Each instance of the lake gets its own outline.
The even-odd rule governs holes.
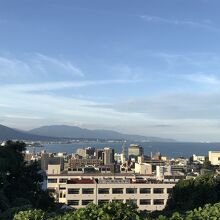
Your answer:
[[[145,142],[137,143],[137,142],[134,144],[140,144],[144,149],[144,154],[146,155],[150,155],[152,151],[152,153],[154,153],[159,151],[162,155],[172,157],[179,157],[177,156],[189,157],[193,155],[191,154],[202,155],[208,155],[208,151],[220,151],[220,143],[212,143],[178,142]],[[115,152],[120,153],[122,152],[122,143],[108,143],[92,142],[90,143],[82,143],[60,144],[44,144],[43,147],[39,147],[35,148],[35,151],[38,152],[45,150],[48,152],[65,152],[69,154],[74,153],[76,152],[77,148],[92,147],[100,148],[109,147],[115,149]],[[33,148],[28,147],[27,150],[33,151]],[[126,143],[127,148],[132,143]]]

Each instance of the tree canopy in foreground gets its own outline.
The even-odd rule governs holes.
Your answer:
[[[145,216],[141,216],[141,214],[137,212],[135,205],[131,205],[125,204],[118,202],[112,202],[114,203],[109,203],[102,206],[94,205],[95,204],[90,204],[84,208],[79,209],[76,211],[70,211],[62,215],[58,216],[53,216],[53,214],[48,214],[40,210],[35,210],[21,211],[15,215],[13,220],[209,220],[216,220],[220,219],[220,203],[213,204],[207,204],[202,208],[198,208],[181,214],[178,212],[173,213],[172,215],[168,217],[163,215],[156,217]]]

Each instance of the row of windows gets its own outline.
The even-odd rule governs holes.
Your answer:
[[[94,194],[94,188],[82,188],[82,194]],[[99,188],[98,190],[98,194],[110,194],[110,188]],[[112,194],[122,194],[124,193],[124,189],[122,188],[112,188]],[[126,188],[126,194],[137,194],[138,189],[136,188]],[[78,194],[80,193],[80,189],[78,188],[71,188],[69,189],[68,190],[68,194]],[[139,194],[150,194],[151,192],[151,188],[140,188],[139,192],[141,193]],[[153,191],[154,194],[162,194],[164,193],[164,189],[162,188],[154,188]],[[167,193],[170,193],[172,189],[167,189]]]
[[[149,199],[140,199],[139,204],[142,205],[151,205],[151,200]],[[67,203],[68,205],[77,206],[79,205],[80,201],[81,200],[68,200]],[[152,203],[154,205],[164,205],[164,200],[162,199],[154,199]],[[89,203],[93,203],[93,200],[82,200],[82,205],[88,205]],[[98,204],[100,204],[98,205],[108,203],[111,201],[109,200],[98,200]],[[126,203],[132,202],[136,204],[137,204],[137,200],[133,200],[129,199],[130,200],[126,200]],[[112,202],[117,201],[124,202],[123,200],[117,199],[118,200],[114,199],[116,200],[112,200]]]

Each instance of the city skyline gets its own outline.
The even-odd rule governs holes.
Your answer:
[[[0,123],[10,127],[27,130],[45,125],[65,124],[78,126],[91,129],[110,129],[125,133],[168,138],[185,141],[220,141],[220,70],[220,47],[218,43],[220,32],[220,18],[218,10],[220,5],[218,1],[197,0],[192,2],[170,0],[166,1],[115,1],[88,0],[74,1],[60,1],[56,0],[32,1],[23,0],[18,2],[1,0],[0,5],[0,83],[1,90],[0,101]]]

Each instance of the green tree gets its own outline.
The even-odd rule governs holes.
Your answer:
[[[220,201],[220,183],[218,179],[213,175],[204,175],[198,177],[194,179],[182,180],[177,183],[173,189],[173,191],[167,203],[166,210],[167,211],[180,211],[180,212],[200,207],[206,204],[206,203],[210,203],[213,204]]]
[[[84,208],[79,209],[74,212],[72,211],[65,214],[61,216],[58,216],[51,219],[55,220],[138,220],[140,219],[139,214],[137,210],[137,206],[131,203],[127,204],[125,204],[121,202],[111,202],[113,203],[109,203],[102,205],[96,205],[91,203]]]
[[[48,192],[41,189],[40,184],[42,180],[42,175],[39,173],[40,169],[39,164],[35,162],[28,166],[24,160],[24,152],[26,145],[22,142],[16,142],[8,141],[5,146],[0,146],[0,216],[1,220],[5,214],[4,212],[11,213],[11,211],[13,215],[13,210],[20,210],[19,206],[20,207],[29,206],[29,207],[40,208],[46,210],[53,208],[54,202],[52,197],[50,197]],[[7,220],[10,218],[6,218]]]
[[[21,211],[14,216],[13,220],[47,220],[48,218],[47,214],[44,211],[40,210],[28,210],[26,211]]]

